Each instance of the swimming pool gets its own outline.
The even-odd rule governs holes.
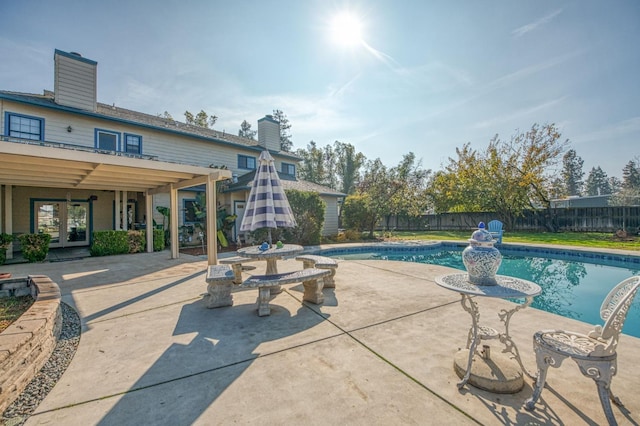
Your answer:
[[[541,286],[544,291],[534,299],[533,307],[590,324],[602,324],[599,314],[600,306],[607,293],[619,282],[634,275],[640,275],[640,256],[625,256],[576,250],[538,248],[524,246],[504,245],[499,248],[503,258],[498,274],[512,276],[532,281]],[[344,248],[334,248],[322,250],[319,254],[330,257],[349,260],[391,260],[433,264],[465,270],[461,255],[466,243],[438,243],[436,244],[381,244]],[[640,338],[640,296],[638,295],[629,312],[622,332]]]

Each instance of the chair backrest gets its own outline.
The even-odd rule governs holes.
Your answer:
[[[589,336],[608,341],[608,344],[603,348],[605,352],[611,354],[615,352],[619,336],[624,324],[630,306],[640,286],[640,277],[636,276],[627,279],[619,283],[612,289],[604,300],[601,307],[600,312],[601,318],[606,321],[603,327],[598,327]]]
[[[503,222],[497,220],[493,220],[488,223],[488,231],[490,232],[494,231],[493,232],[501,231],[503,226]]]

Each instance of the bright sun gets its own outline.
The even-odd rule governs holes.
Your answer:
[[[344,46],[354,46],[362,43],[362,23],[357,17],[347,12],[343,12],[332,19],[330,27],[330,33],[333,41]]]

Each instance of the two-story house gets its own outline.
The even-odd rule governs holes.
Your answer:
[[[323,235],[337,234],[338,220],[338,202],[345,195],[331,189],[295,179],[299,156],[280,150],[279,124],[268,115],[258,121],[258,141],[97,102],[97,63],[78,54],[54,50],[54,90],[40,95],[0,91],[0,231],[14,234],[44,232],[52,234],[51,247],[90,246],[92,232],[98,230],[143,228],[152,223],[161,224],[166,220],[156,207],[168,206],[173,258],[178,256],[178,228],[193,220],[193,203],[198,191],[206,190],[207,212],[223,208],[230,214],[237,214],[239,227],[249,190],[243,178],[254,172],[261,151],[267,149],[275,159],[286,189],[317,190],[326,205]],[[215,238],[207,238],[210,262],[215,262],[216,250]],[[208,214],[206,228],[215,230],[215,215]],[[152,250],[151,233],[147,233],[147,249]]]

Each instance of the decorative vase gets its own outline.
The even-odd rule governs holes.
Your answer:
[[[480,222],[477,230],[473,232],[472,236],[469,240],[469,246],[464,249],[462,253],[462,259],[468,274],[469,282],[478,285],[497,285],[496,273],[501,263],[502,257],[498,249],[494,247],[494,243],[492,235],[485,229],[485,224]]]

